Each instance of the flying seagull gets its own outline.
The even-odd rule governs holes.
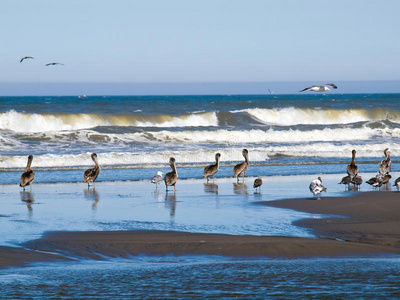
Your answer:
[[[332,83],[327,83],[329,84],[319,85],[314,85],[303,89],[298,92],[304,92],[302,91],[308,90],[316,92],[321,92],[328,91],[332,90],[327,86],[331,86],[333,89],[337,89],[337,87],[336,85]]]
[[[23,57],[20,61],[21,64],[23,62],[23,60],[28,59],[34,59],[34,58],[30,56],[27,56]]]
[[[57,65],[63,65],[65,64],[54,62],[50,63],[49,63],[44,66]]]

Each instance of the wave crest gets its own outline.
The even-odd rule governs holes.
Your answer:
[[[400,111],[381,108],[373,109],[345,109],[341,110],[335,109],[303,109],[292,107],[287,108],[275,109],[265,109],[255,108],[242,110],[232,111],[232,113],[236,113],[243,112],[248,114],[252,117],[265,124],[272,125],[287,126],[304,124],[317,125],[340,124],[348,124],[360,122],[374,122],[384,120],[388,120],[395,123],[400,123]]]
[[[197,127],[218,126],[218,119],[215,112],[191,114],[178,116],[160,115],[144,115],[138,114],[126,115],[128,114],[120,115],[84,114],[36,114],[22,113],[12,110],[5,113],[0,113],[0,130],[7,130],[17,132],[41,132],[56,131],[75,130],[92,128],[100,126],[125,126],[148,127],[189,127],[193,126]]]

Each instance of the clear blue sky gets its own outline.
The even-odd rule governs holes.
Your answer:
[[[279,0],[200,0],[148,0],[144,1],[124,0],[63,0],[13,0],[2,1],[0,11],[0,82],[200,82],[318,81],[323,83],[329,81],[400,80],[400,1],[340,0],[331,1],[313,0]],[[36,59],[19,63],[20,57],[31,55]],[[50,62],[62,62],[65,66],[43,66]]]

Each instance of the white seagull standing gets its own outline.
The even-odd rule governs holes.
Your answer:
[[[163,176],[161,175],[165,174],[161,171],[158,171],[156,175],[152,178],[151,183],[156,184],[156,188],[158,188],[158,184],[162,181],[163,181]]]
[[[321,200],[319,196],[320,193],[326,191],[327,189],[322,185],[322,181],[321,177],[318,177],[318,179],[313,180],[310,184],[309,188],[310,190],[313,194],[318,196],[317,200]]]
[[[337,87],[336,85],[332,83],[327,83],[329,84],[319,85],[314,85],[303,89],[303,90],[298,91],[301,92],[308,90],[312,91],[317,92],[331,91],[331,89],[327,86],[331,86],[333,89],[337,89]]]

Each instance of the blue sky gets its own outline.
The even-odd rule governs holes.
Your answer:
[[[120,83],[125,82],[254,82],[277,81],[307,81],[320,83],[342,81],[400,80],[399,68],[400,64],[400,0],[373,1],[341,0],[337,1],[305,0],[301,1],[211,0],[192,1],[184,0],[152,0],[140,1],[116,0],[112,1],[92,0],[45,1],[14,0],[2,2],[0,13],[0,82],[87,82],[91,83],[100,82]],[[20,58],[27,55],[33,56],[36,60],[29,60],[19,63]],[[66,65],[45,67],[48,62],[60,62]]]

